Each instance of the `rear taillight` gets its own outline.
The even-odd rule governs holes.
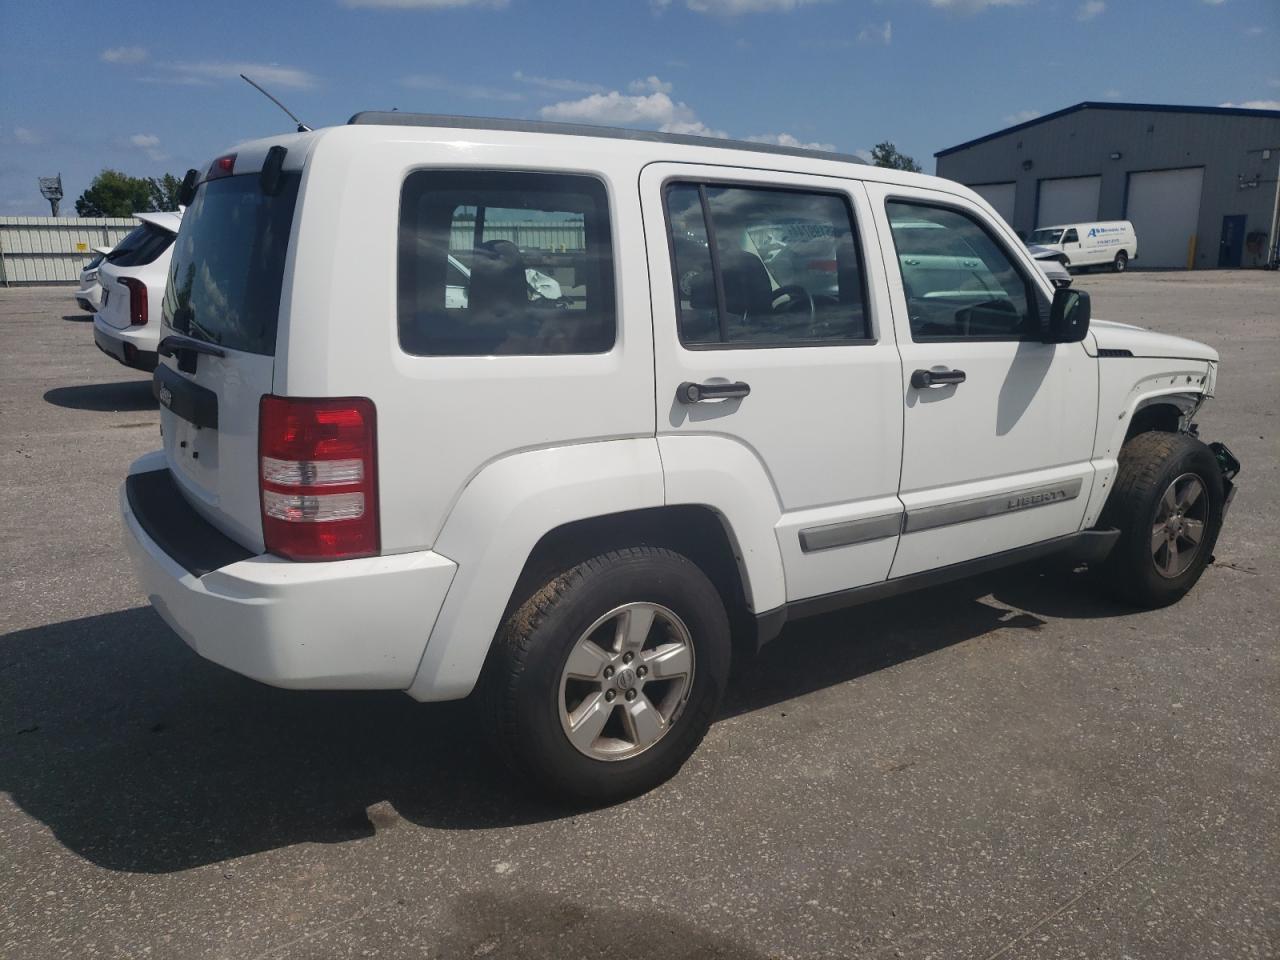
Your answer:
[[[127,278],[119,278],[119,283],[125,286],[129,291],[129,308],[130,324],[136,326],[145,326],[148,322],[148,302],[147,289],[144,283],[139,279],[126,277]]]
[[[267,395],[261,399],[259,431],[259,479],[264,540],[267,551],[292,560],[332,560],[377,555],[380,546],[376,475],[376,414],[373,402],[367,398],[303,399]]]

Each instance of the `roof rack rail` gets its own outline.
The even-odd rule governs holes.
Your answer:
[[[347,124],[365,125],[415,126],[536,133],[709,147],[863,164],[865,160],[854,155],[805,148],[710,137],[656,132],[594,125],[511,119],[408,113],[396,111],[363,111],[352,116]]]

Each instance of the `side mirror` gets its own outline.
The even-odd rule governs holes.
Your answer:
[[[184,207],[189,206],[194,198],[199,174],[196,169],[191,168],[186,173],[181,183],[177,196],[177,200],[180,205]]]
[[[1065,288],[1057,288],[1054,293],[1050,314],[1049,327],[1044,342],[1057,343],[1070,343],[1082,341],[1088,332],[1091,315],[1090,295],[1084,290]]]

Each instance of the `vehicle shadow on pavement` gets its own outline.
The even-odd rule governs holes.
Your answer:
[[[100,412],[158,410],[158,404],[152,392],[152,382],[148,380],[112,382],[52,388],[43,394],[43,399],[50,404],[70,409]]]
[[[95,315],[91,313],[86,312],[74,315],[64,315],[61,319],[67,322],[92,323]]]
[[[303,842],[333,843],[370,837],[386,815],[442,829],[480,829],[551,820],[583,812],[521,792],[491,758],[471,703],[417,704],[398,692],[307,692],[272,689],[205,662],[181,643],[150,608],[142,607],[10,633],[0,638],[0,788],[75,853],[107,869],[151,873],[175,871]],[[1044,621],[1033,612],[1012,611],[985,601],[993,582],[971,581],[931,591],[927,600],[902,598],[796,624],[737,673],[723,715],[743,714],[1001,629],[1036,630]],[[1089,617],[1105,614],[1084,588],[1061,575],[1018,571],[997,581],[1017,595],[1020,610]]]
[[[780,637],[765,647],[756,658],[741,658],[722,711],[729,716],[745,713],[836,684],[999,630],[1037,630],[1049,619],[1088,619],[1119,616],[1133,611],[1103,597],[1085,574],[1060,561],[1046,562],[1000,571],[919,592],[788,624]]]

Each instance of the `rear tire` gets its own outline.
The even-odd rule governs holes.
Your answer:
[[[1143,608],[1158,608],[1177,602],[1195,585],[1210,560],[1221,525],[1224,494],[1221,473],[1213,453],[1201,441],[1182,433],[1146,432],[1129,439],[1121,450],[1116,482],[1098,525],[1120,529],[1121,535],[1100,571],[1102,584],[1118,598]]]
[[[1128,257],[1126,252],[1122,250],[1117,253],[1113,262],[1113,270],[1117,273],[1122,273],[1127,269]]]
[[[646,546],[613,550],[580,563],[549,579],[519,606],[500,629],[486,674],[486,717],[503,760],[517,777],[553,793],[595,803],[615,801],[647,791],[674,775],[702,741],[720,704],[730,665],[730,629],[720,594],[699,567],[685,557],[666,549]]]

